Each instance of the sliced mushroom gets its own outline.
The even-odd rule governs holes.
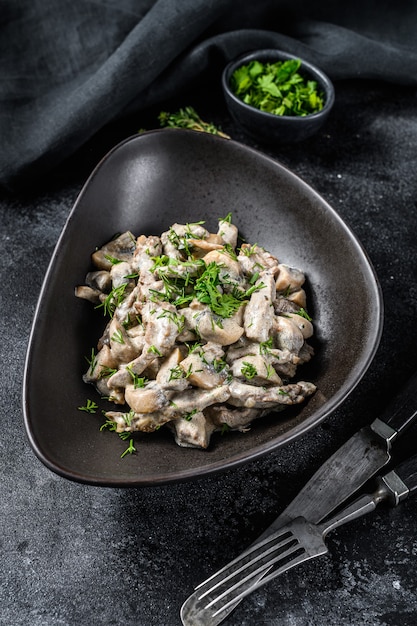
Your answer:
[[[192,255],[194,259],[203,258],[210,251],[223,249],[224,245],[222,239],[216,235],[211,234],[205,239],[196,239],[190,238],[188,242],[192,247]]]
[[[260,288],[252,294],[244,312],[244,326],[246,337],[260,343],[268,340],[275,316],[273,305],[273,301],[275,297],[275,282],[272,274],[265,272],[254,284]]]
[[[207,265],[211,263],[215,263],[220,267],[219,276],[223,284],[224,289],[227,289],[228,282],[232,288],[234,284],[239,284],[241,277],[241,269],[239,264],[229,253],[223,246],[221,249],[208,252],[204,257],[204,261]]]
[[[278,261],[276,257],[261,247],[257,245],[242,244],[237,260],[242,269],[247,276],[252,276],[259,272],[267,270],[275,275],[278,271]]]
[[[206,239],[209,235],[209,231],[200,224],[197,223],[183,224],[174,223],[171,227],[169,231],[162,233],[161,238],[164,252],[167,256],[181,260],[182,260],[188,257],[187,250],[192,247],[189,243],[189,239]]]
[[[315,385],[311,383],[302,381],[286,385],[267,387],[266,388],[250,385],[233,380],[229,386],[230,393],[229,404],[242,407],[268,409],[282,404],[287,405],[297,404],[302,402],[316,390]]]
[[[132,270],[139,272],[143,282],[145,274],[149,274],[155,263],[153,259],[161,254],[162,250],[162,243],[160,238],[156,236],[148,236],[142,235],[137,238],[135,250],[131,262]]]
[[[100,270],[96,271],[90,272],[86,274],[86,284],[89,286],[102,292],[109,292],[112,287],[112,281],[111,276],[109,271],[105,270]]]
[[[156,381],[151,381],[142,387],[137,387],[133,384],[127,385],[125,389],[125,399],[129,406],[137,413],[152,413],[160,410],[168,404],[169,400],[169,395],[166,395],[164,391]]]
[[[75,287],[75,296],[81,299],[84,299],[93,303],[94,304],[99,305],[101,302],[102,292],[99,290],[86,285],[85,285]]]
[[[238,228],[232,223],[225,220],[220,220],[218,229],[217,234],[221,239],[224,244],[228,244],[234,249],[236,248],[238,239]]]
[[[210,390],[206,390],[194,389],[177,394],[172,397],[168,405],[157,411],[152,413],[144,413],[134,412],[127,422],[125,414],[118,412],[106,412],[105,415],[116,423],[118,432],[129,431],[127,432],[140,431],[152,432],[167,422],[186,416],[193,415],[199,411],[203,411],[206,407],[219,402],[224,402],[229,398],[230,394],[227,385]]]
[[[292,313],[287,315],[288,317],[296,326],[301,332],[304,338],[305,339],[310,338],[313,334],[313,324],[307,319],[303,316],[296,314]]]
[[[296,305],[300,307],[305,309],[307,300],[306,298],[306,294],[304,290],[305,289],[298,289],[298,290],[288,295],[288,300],[292,302]]]
[[[277,294],[277,295],[274,301],[274,309],[276,314],[280,314],[295,313],[300,310],[300,306],[288,298]],[[297,293],[299,292],[294,292]]]
[[[129,231],[123,233],[103,246],[92,254],[92,260],[94,264],[98,269],[111,270],[113,263],[112,259],[116,259],[129,262],[132,258],[135,250],[136,242],[135,238],[131,232]]]
[[[141,354],[135,359],[126,364],[121,366],[116,373],[111,376],[108,381],[108,385],[109,389],[113,390],[126,387],[126,385],[130,383],[132,379],[132,375],[142,375],[146,369],[154,360],[158,358],[150,349],[152,347],[145,343]]]
[[[297,356],[304,343],[304,338],[302,332],[292,320],[287,317],[279,315],[280,316],[275,316],[272,330],[274,337],[274,343],[281,349],[288,350]]]
[[[156,376],[156,380],[162,389],[180,391],[182,391],[189,386],[189,382],[184,374],[183,369],[179,365],[184,357],[182,350],[178,347],[175,347],[162,363]]]
[[[289,266],[285,264],[279,264],[278,267],[279,272],[276,281],[276,290],[279,292],[285,292],[290,293],[296,291],[301,288],[305,281],[305,277],[304,273],[297,269]]]
[[[252,422],[265,414],[266,410],[242,407],[233,407],[223,404],[218,404],[207,408],[203,413],[208,416],[218,429],[221,429],[224,425],[228,426],[231,430],[237,430],[245,433],[249,428]]]
[[[234,378],[247,380],[256,385],[269,385],[273,384],[277,385],[281,385],[282,381],[276,372],[272,364],[266,359],[259,354],[257,355],[246,355],[234,361],[231,369]]]
[[[181,361],[180,366],[191,385],[204,389],[212,389],[224,383],[228,376],[228,372],[229,368],[219,363],[217,359],[210,358],[209,353],[202,349],[189,354],[184,360]]]
[[[123,284],[130,284],[133,290],[135,283],[129,276],[131,273],[131,267],[129,263],[123,260],[122,262],[114,264],[109,272],[111,277],[112,284],[112,288],[114,289],[119,287]]]
[[[207,306],[203,311],[197,315],[195,328],[199,336],[204,340],[208,342],[210,341],[225,346],[235,343],[244,333],[244,329],[236,320],[233,316],[229,318],[220,318],[212,313]]]
[[[145,342],[144,332],[131,336],[115,316],[114,316],[109,325],[109,343],[114,361],[117,363],[127,363],[138,357],[142,352]]]
[[[178,445],[182,447],[189,447],[206,449],[210,443],[210,438],[216,427],[201,411],[198,411],[187,419],[181,418],[176,419],[168,423],[168,426],[174,433],[175,440]]]
[[[89,367],[83,378],[84,382],[90,383],[94,383],[104,378],[117,368],[117,361],[108,345],[104,345],[100,351],[92,359]]]

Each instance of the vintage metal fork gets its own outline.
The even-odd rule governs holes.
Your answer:
[[[417,456],[403,463],[377,480],[377,488],[373,493],[362,496],[328,520],[318,525],[309,523],[302,517],[297,518],[262,541],[253,545],[241,555],[197,587],[194,593],[181,607],[181,618],[184,626],[217,626],[230,612],[231,608],[247,595],[286,571],[301,563],[329,552],[324,540],[330,531],[342,525],[374,510],[379,503],[386,502],[394,506],[411,494],[417,491]]]

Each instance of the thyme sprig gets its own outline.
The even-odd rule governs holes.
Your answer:
[[[158,119],[161,127],[180,128],[190,129],[196,131],[204,132],[220,136],[224,138],[231,138],[212,123],[203,121],[195,109],[191,106],[186,106],[173,113],[163,111],[159,114]]]

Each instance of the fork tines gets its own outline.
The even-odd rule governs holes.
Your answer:
[[[294,534],[288,530],[275,532],[264,540],[254,545],[198,586],[195,588],[201,590],[200,600],[206,597],[208,601],[203,610],[214,608],[213,618],[222,611],[230,607],[253,590],[260,577],[266,582],[265,574],[274,567],[274,573],[269,575],[268,579],[275,577],[278,573],[275,568],[286,570],[293,565],[305,551]]]

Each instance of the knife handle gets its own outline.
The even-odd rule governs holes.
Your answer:
[[[400,391],[389,405],[387,410],[376,421],[382,422],[389,426],[393,432],[390,438],[391,443],[401,434],[405,431],[415,422],[417,422],[417,371],[408,381],[404,387]]]
[[[397,475],[407,488],[408,490],[408,497],[417,494],[417,455],[404,461],[400,464],[394,468],[393,472]]]

